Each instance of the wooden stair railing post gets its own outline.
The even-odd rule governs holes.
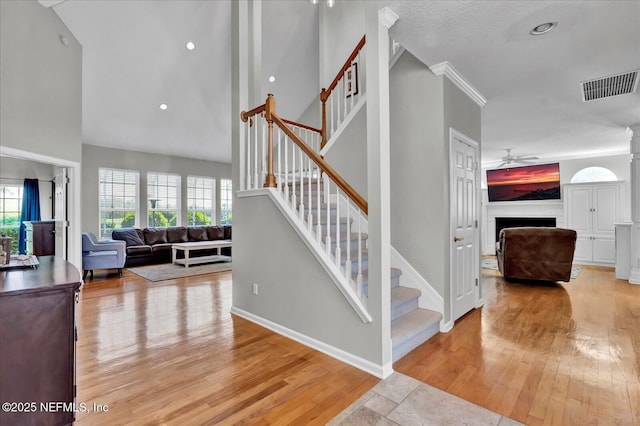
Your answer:
[[[273,151],[273,114],[275,114],[275,99],[272,94],[269,94],[265,103],[265,118],[268,124],[268,136],[267,159],[267,173],[263,187],[277,187],[276,180],[273,170],[274,166]]]
[[[320,148],[323,149],[327,142],[327,135],[326,112],[326,103],[328,96],[328,94],[325,88],[323,87],[320,95],[320,99],[322,104],[322,116],[321,137],[321,141]]]

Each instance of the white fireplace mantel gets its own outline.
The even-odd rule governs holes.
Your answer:
[[[495,255],[495,221],[496,217],[551,217],[556,218],[556,227],[564,227],[565,222],[564,213],[564,206],[562,200],[552,201],[523,201],[486,203],[486,215],[483,222],[483,254],[491,255]]]

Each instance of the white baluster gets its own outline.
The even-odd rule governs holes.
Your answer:
[[[313,177],[312,168],[312,162],[310,156],[308,159],[308,199],[307,210],[308,208],[307,221],[308,231],[312,232],[312,224],[313,220],[311,212],[312,212],[312,175]]]
[[[347,96],[346,96],[348,92],[347,91],[348,81],[347,83],[346,73],[343,77],[344,81],[343,86],[343,92],[342,101],[344,105],[343,108],[343,120],[346,119],[347,113]],[[353,84],[353,80],[352,81],[352,86]],[[353,78],[353,74],[352,77]]]
[[[323,176],[321,172],[317,177],[317,202],[316,209],[317,207],[316,216],[316,238],[319,243],[321,242],[322,230],[320,219],[321,217],[321,180]]]
[[[330,182],[327,175],[324,185],[325,185],[325,192],[326,198],[325,196],[326,212],[326,229],[327,227],[325,245],[326,243],[326,251],[328,255],[331,255],[331,245],[330,224],[331,226],[330,215],[329,190]]]
[[[301,221],[304,221],[304,183],[303,152],[300,148],[300,162],[299,160],[300,166],[300,204],[298,207],[298,213]]]
[[[289,192],[289,175],[288,152],[288,138],[285,134],[284,142],[285,142],[284,150],[285,162],[285,169],[284,171],[285,175],[285,179],[284,192],[285,200],[288,204],[290,195]]]
[[[258,145],[259,141],[258,134],[258,129],[259,125],[257,120],[258,116],[255,116],[256,120],[254,124],[255,129],[254,130],[255,135],[254,140],[254,171],[253,188],[258,188],[258,165],[257,161],[258,157]]]
[[[347,225],[346,234],[346,253],[345,272],[345,276],[351,279],[352,274],[351,251],[351,234],[350,211],[350,203],[347,197],[346,214]]]
[[[278,128],[276,143],[277,143],[277,157],[278,155],[277,168],[276,181],[277,189],[281,191],[282,190],[281,171],[281,130]]]
[[[247,134],[246,143],[247,150],[246,167],[246,180],[244,189],[248,189],[252,188],[251,181],[251,128],[250,123],[252,119],[251,117],[246,124],[247,125],[246,130]]]
[[[353,61],[355,62],[352,62],[352,67],[356,72],[352,74],[352,86],[355,91],[356,85],[359,82],[358,77],[359,77],[358,72],[359,66],[357,65],[353,68],[353,64],[358,62]],[[351,103],[350,108],[350,110],[353,110],[354,106],[355,98],[356,95],[352,93],[352,95],[350,98]]]
[[[363,286],[362,263],[362,242],[361,219],[362,213],[360,209],[358,209],[358,272],[356,282],[356,289],[358,297],[362,300],[363,294]]]
[[[330,118],[331,118],[330,123],[330,136],[332,136],[334,132],[334,100],[335,96],[333,96],[333,92],[332,92],[329,98]]]
[[[266,177],[266,162],[267,150],[266,146],[267,138],[267,125],[266,121],[263,121],[262,128],[262,136],[261,159],[261,178],[260,182],[264,182]]]
[[[297,205],[296,194],[296,170],[295,166],[296,152],[296,146],[297,146],[293,140],[292,141],[292,185],[291,204],[291,208],[295,211]]]
[[[341,222],[339,204],[340,206],[340,196],[339,187],[336,186],[336,248],[335,250],[336,264],[340,269],[341,255],[341,249],[340,228]]]

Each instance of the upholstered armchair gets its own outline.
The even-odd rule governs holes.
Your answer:
[[[108,240],[110,241],[99,241],[93,233],[87,232],[82,232],[82,257],[83,279],[85,279],[88,272],[91,272],[91,278],[93,278],[93,271],[96,269],[106,269],[117,268],[120,277],[122,277],[122,270],[124,266],[126,258],[126,243],[122,241]]]
[[[520,227],[501,229],[496,249],[498,268],[505,279],[539,280],[544,281],[570,281],[571,272],[577,234],[575,230],[547,227]]]

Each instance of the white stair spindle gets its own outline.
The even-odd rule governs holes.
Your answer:
[[[257,161],[258,157],[258,145],[259,141],[258,132],[258,128],[259,126],[257,118],[259,116],[256,116],[256,120],[254,124],[254,131],[255,135],[254,140],[254,170],[253,188],[258,188],[258,165]]]
[[[284,192],[285,200],[288,204],[290,195],[289,192],[289,175],[288,152],[288,144],[289,146],[288,140],[288,136],[285,135],[284,141],[285,143],[284,149],[284,153],[285,159],[284,157],[285,167],[284,171],[285,177]]]
[[[362,299],[363,295],[363,286],[362,263],[362,253],[361,218],[362,213],[360,209],[358,209],[358,272],[356,282],[356,291],[359,298]]]
[[[351,63],[352,69],[352,88],[353,86],[352,95],[350,98],[351,105],[350,106],[350,110],[353,110],[354,106],[355,98],[355,93],[353,93],[356,89],[358,81],[358,69],[358,65],[354,66],[352,65],[357,64],[356,60],[355,60]]]
[[[296,154],[296,148],[297,146],[293,140],[292,143],[292,180],[291,193],[292,191],[291,198],[291,208],[295,211],[297,205],[296,192],[296,170],[295,166]]]
[[[307,207],[308,211],[307,218],[308,231],[312,231],[312,224],[313,220],[311,212],[312,212],[312,175],[313,177],[312,168],[312,162],[310,156],[308,159],[308,202]]]
[[[262,135],[261,158],[261,178],[258,187],[265,181],[266,175],[266,167],[267,145],[266,147],[267,139],[267,126],[266,121],[263,121],[262,128]]]
[[[336,264],[340,269],[341,257],[341,249],[340,228],[341,223],[340,212],[340,196],[339,187],[336,186],[336,243],[335,256]]]
[[[328,178],[324,182],[325,188],[325,194],[327,194],[325,199],[326,211],[326,238],[325,242],[326,246],[326,251],[328,255],[331,255],[331,239],[330,230],[331,232],[330,225],[331,227],[330,214],[329,192],[330,182]]]
[[[250,124],[252,119],[249,119],[246,124],[247,125],[246,130],[247,134],[246,143],[246,150],[247,154],[246,163],[246,176],[245,189],[249,189],[252,187],[251,182],[251,128]]]
[[[349,199],[347,199],[346,212],[347,227],[346,230],[346,253],[345,272],[345,276],[350,278],[352,274],[351,271],[352,267],[351,260],[351,235],[350,212],[350,204]]]
[[[322,233],[321,220],[320,222],[321,214],[321,180],[323,177],[321,173],[317,177],[317,197],[316,195],[317,200],[316,209],[317,207],[316,216],[316,238],[319,243],[321,242]]]
[[[301,221],[304,221],[304,182],[303,163],[304,165],[303,158],[303,152],[301,148],[299,151],[300,158],[299,156],[300,162],[299,160],[300,167],[299,165],[300,171],[300,203],[298,207],[298,213]]]
[[[332,93],[329,98],[330,118],[330,136],[332,136],[334,132],[334,100],[335,96],[331,96],[334,94]]]
[[[281,175],[282,171],[281,166],[281,136],[282,136],[280,127],[279,129],[278,127],[277,138],[277,158],[278,156],[277,169],[276,182],[278,190],[281,191],[282,189],[282,179]]]
[[[343,77],[343,94],[342,98],[343,104],[343,120],[346,119],[347,113],[347,94],[350,92],[347,92],[348,80],[347,82],[347,77],[346,73]],[[352,83],[353,85],[353,80]]]

